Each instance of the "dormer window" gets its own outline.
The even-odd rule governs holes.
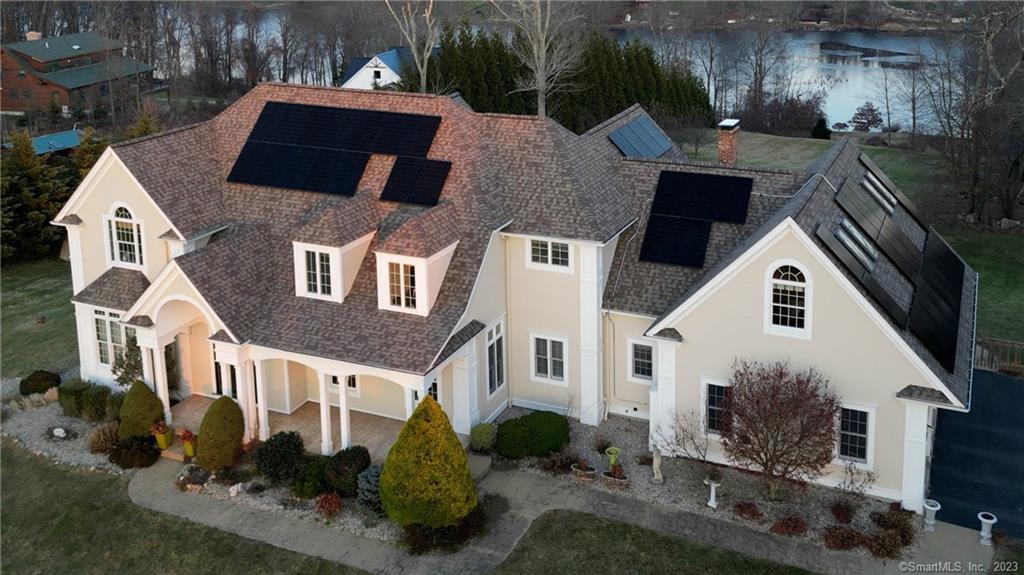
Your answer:
[[[134,219],[132,212],[125,206],[118,206],[113,211],[111,215],[105,216],[107,231],[108,262],[111,266],[141,268],[143,264],[143,248],[141,222]]]
[[[343,299],[342,264],[342,248],[293,242],[293,253],[295,268],[295,284],[296,296],[332,301],[340,303]]]
[[[416,270],[414,265],[389,262],[388,266],[389,296],[391,306],[416,310]]]
[[[380,252],[376,252],[377,285],[378,289],[378,309],[409,313],[424,316],[428,315],[437,297],[449,264],[457,246],[457,241],[428,257],[418,257]]]
[[[306,282],[306,289],[307,295],[314,295],[331,296],[331,265],[330,254],[322,251],[305,250]]]

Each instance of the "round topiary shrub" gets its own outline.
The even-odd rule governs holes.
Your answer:
[[[236,403],[228,397],[221,397],[213,402],[204,416],[200,428],[196,458],[200,466],[209,471],[217,471],[233,465],[240,450],[244,429],[244,421],[242,412]],[[126,400],[122,421],[123,426],[131,393]]]
[[[294,431],[276,433],[254,451],[253,460],[259,472],[274,483],[290,482],[294,480],[301,470],[305,462],[305,453],[304,444],[300,434]]]
[[[120,437],[124,439],[135,437],[150,437],[150,426],[155,422],[164,418],[163,403],[143,381],[136,381],[125,396],[121,411],[121,416],[119,430]]]
[[[102,421],[106,415],[107,400],[111,394],[110,388],[104,385],[92,385],[82,394],[81,415],[86,419],[92,421]]]
[[[39,393],[44,393],[49,389],[60,385],[61,380],[60,375],[42,370],[38,370],[33,372],[19,382],[19,390],[22,395],[29,395]]]
[[[497,432],[497,427],[491,423],[480,423],[472,427],[470,438],[470,448],[474,451],[479,453],[488,454],[494,450]]]
[[[126,394],[118,391],[112,391],[107,397],[105,409],[106,419],[107,421],[118,422],[120,419],[120,414]]]
[[[422,400],[403,428],[397,440],[389,452],[380,480],[380,491],[383,508],[390,519],[401,525],[420,525],[428,527],[438,527],[454,525],[469,514],[477,505],[477,495],[465,452],[445,413],[433,398],[428,396]]]
[[[58,401],[62,408],[65,415],[76,417],[81,417],[82,397],[91,384],[80,379],[73,379],[61,384],[58,388]]]
[[[522,419],[530,430],[533,437],[530,455],[540,457],[558,451],[570,443],[569,431],[570,427],[566,417],[557,413],[546,411],[537,411],[526,415]]]
[[[292,485],[292,492],[297,498],[310,499],[330,491],[326,477],[326,469],[332,458],[326,456],[313,456],[306,458]]]
[[[371,460],[368,450],[362,446],[352,446],[338,452],[331,458],[326,470],[326,479],[329,488],[344,497],[354,497],[357,493],[357,483],[359,474],[370,466]]]
[[[496,440],[496,451],[501,456],[510,459],[520,459],[531,454],[532,432],[522,418],[513,418],[498,425]]]
[[[370,466],[358,475],[357,484],[357,491],[356,506],[364,512],[376,516],[384,516],[384,511],[381,503],[380,492],[380,479],[382,468],[378,463]]]

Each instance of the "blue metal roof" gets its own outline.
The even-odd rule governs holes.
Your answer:
[[[354,58],[347,66],[342,80],[342,84],[346,83],[368,63],[372,59],[368,57],[361,57],[359,58]]]
[[[377,55],[377,57],[396,74],[400,74],[403,63],[407,61],[412,61],[412,55],[409,49],[404,47],[396,47]]]
[[[80,140],[81,132],[77,130],[66,131],[38,136],[31,139],[36,155],[41,155],[52,152],[75,148],[80,144]],[[13,147],[12,143],[8,142],[2,145],[6,148]]]

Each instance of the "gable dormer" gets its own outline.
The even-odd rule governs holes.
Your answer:
[[[373,201],[368,198],[358,198],[329,202],[315,208],[292,242],[295,292],[296,296],[342,303],[351,289],[361,264],[376,231],[377,212]]]

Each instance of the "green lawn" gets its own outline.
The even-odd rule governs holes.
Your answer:
[[[0,271],[0,337],[2,348],[2,359],[0,369],[3,377],[21,377],[37,369],[58,372],[78,366],[78,358],[73,305],[69,302],[72,295],[70,268],[68,263],[53,259],[5,266]]]
[[[509,557],[495,572],[499,574],[530,573],[586,574],[599,573],[669,573],[680,575],[713,573],[719,575],[758,573],[762,575],[808,573],[802,570],[754,559],[723,549],[698,545],[653,531],[619,523],[576,512],[560,510],[545,513],[535,520]]]

